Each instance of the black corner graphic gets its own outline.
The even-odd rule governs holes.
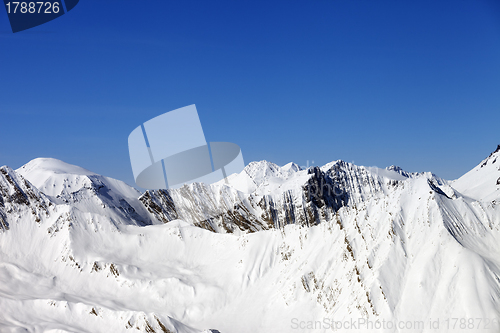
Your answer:
[[[64,8],[62,0],[38,1],[20,1],[4,0],[4,3],[12,30],[14,33],[35,27],[55,19],[65,14]],[[74,8],[79,1],[80,0],[66,0],[64,4],[66,5],[66,10],[68,11]]]
[[[66,7],[66,11],[68,12],[72,9],[78,4],[79,0],[64,0]]]

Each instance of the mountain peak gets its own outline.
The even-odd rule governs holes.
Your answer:
[[[386,170],[391,171],[393,171],[399,174],[404,177],[409,178],[411,178],[412,174],[406,171],[400,167],[395,165],[390,165],[392,166],[386,167]]]
[[[497,158],[500,158],[500,145],[498,145],[495,151],[494,151],[485,159],[480,163],[480,168],[482,168],[490,163],[490,164],[494,164],[497,160]]]
[[[490,156],[499,152],[500,152],[500,145],[498,145],[496,150],[492,153],[491,152]]]
[[[262,181],[270,177],[276,177],[283,178],[283,173],[280,167],[274,163],[263,160],[256,162],[252,162],[247,165],[244,170],[253,180],[260,183]]]
[[[299,165],[293,162],[291,162],[281,167],[281,169],[285,172],[289,174],[291,174],[298,171],[301,171],[302,169]]]
[[[249,164],[244,168],[248,170],[261,169],[261,170],[266,169],[276,170],[280,168],[279,166],[274,163],[264,160],[260,160],[262,161],[254,161],[249,163]]]
[[[40,170],[49,171],[55,174],[63,174],[86,175],[95,175],[95,173],[81,167],[67,163],[63,161],[53,158],[37,158],[32,160],[18,169],[16,171],[23,175],[23,176],[30,173],[35,170]]]
[[[478,200],[483,200],[487,201],[496,200],[499,198],[500,172],[500,145],[498,145],[495,151],[494,151],[476,167],[461,177],[453,182],[453,187],[463,194]]]

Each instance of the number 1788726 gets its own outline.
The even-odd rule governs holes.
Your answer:
[[[6,5],[8,13],[24,13],[22,14],[29,13],[33,14],[36,13],[44,13],[46,14],[59,13],[60,9],[58,1],[53,3],[49,2],[8,2]]]

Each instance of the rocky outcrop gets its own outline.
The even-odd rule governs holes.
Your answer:
[[[0,230],[9,230],[9,215],[20,215],[26,211],[33,215],[33,219],[38,223],[43,216],[48,216],[48,206],[52,204],[46,197],[45,195],[41,193],[29,182],[9,167],[4,166],[0,168]]]

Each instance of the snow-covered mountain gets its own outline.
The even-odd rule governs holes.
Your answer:
[[[500,332],[500,180],[500,148],[458,180],[446,181],[429,172],[409,173],[394,165],[385,169],[357,166],[340,160],[304,170],[292,163],[281,167],[266,161],[250,163],[242,172],[216,184],[192,184],[175,190],[138,192],[124,183],[54,159],[36,159],[15,171],[7,167],[0,168],[0,332],[15,332],[209,332],[291,332],[372,331],[381,332],[452,332],[474,328],[473,332]]]
[[[455,188],[465,196],[475,200],[486,201],[494,201],[499,199],[500,195],[500,145],[498,145],[497,149],[484,160],[480,164],[457,180],[451,182],[452,186]]]

